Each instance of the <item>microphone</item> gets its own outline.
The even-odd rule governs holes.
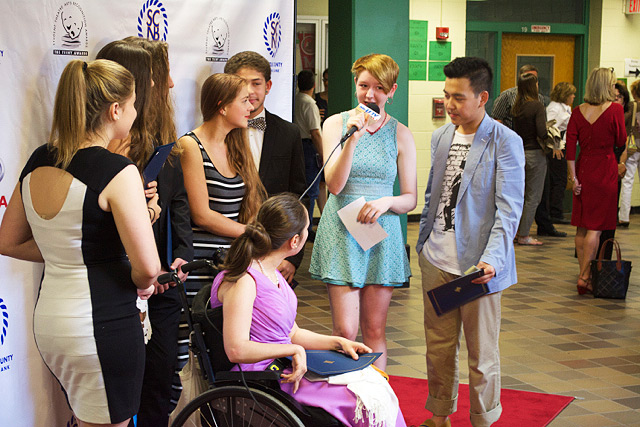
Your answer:
[[[355,109],[363,113],[376,120],[380,119],[380,110],[377,104],[373,103],[367,103],[366,105],[360,104]],[[354,124],[345,134],[341,139],[340,143],[344,142],[354,134],[354,133],[359,130]]]
[[[344,142],[359,129],[355,125],[351,127],[341,139],[339,143],[335,146],[320,169],[315,178],[299,198],[298,200],[302,200],[303,198],[308,192],[319,178],[326,166],[329,160],[338,147]],[[378,106],[374,103],[367,103],[366,105],[360,104],[355,108],[361,112],[361,113],[366,114],[370,117],[376,120],[380,119],[380,110]]]

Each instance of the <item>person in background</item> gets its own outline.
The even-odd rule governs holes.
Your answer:
[[[245,232],[233,242],[223,270],[215,279],[211,291],[211,307],[223,307],[223,326],[224,348],[231,362],[238,364],[242,371],[264,371],[274,359],[291,356],[292,366],[281,373],[281,389],[303,404],[323,408],[346,426],[406,426],[403,416],[397,405],[397,399],[383,376],[371,367],[359,372],[367,379],[364,383],[365,392],[371,390],[387,404],[376,408],[358,407],[357,390],[352,384],[335,383],[330,379],[326,381],[309,381],[303,377],[306,371],[306,349],[321,350],[339,350],[357,360],[361,353],[370,353],[371,349],[365,345],[342,337],[319,334],[299,327],[296,323],[297,298],[277,268],[284,258],[300,250],[305,244],[309,221],[306,209],[294,195],[284,193],[268,199],[259,210],[256,220],[247,225]],[[363,417],[358,423],[356,415],[361,410]]]
[[[112,152],[125,156],[134,162],[141,175],[153,151],[153,140],[149,128],[149,110],[151,89],[154,84],[152,77],[152,64],[150,54],[141,47],[133,45],[122,40],[117,40],[107,44],[96,54],[96,59],[105,59],[115,61],[132,73],[135,79],[136,103],[137,116],[126,138],[110,141],[108,148]],[[148,202],[149,211],[153,213],[152,224],[159,218],[161,210],[157,193],[157,181],[148,182],[145,192]]]
[[[306,188],[305,162],[299,128],[293,124],[268,111],[263,104],[272,87],[271,66],[265,57],[253,51],[245,51],[233,55],[226,63],[224,69],[225,73],[235,74],[246,79],[249,85],[249,100],[253,108],[250,113],[248,134],[251,153],[262,183],[269,196],[284,192],[290,192],[299,196],[303,194]],[[279,269],[290,285],[295,287],[296,283],[294,276],[302,261],[305,252],[301,251],[294,256],[284,260]]]
[[[525,183],[525,156],[521,138],[514,132],[491,118],[485,111],[492,83],[492,72],[487,62],[482,58],[461,57],[443,67],[446,78],[444,86],[445,107],[452,122],[434,131],[431,142],[431,169],[425,195],[425,204],[421,215],[417,249],[422,277],[427,368],[429,387],[426,409],[433,413],[433,417],[422,423],[423,427],[451,427],[449,416],[457,411],[458,391],[458,354],[463,330],[468,353],[470,417],[472,426],[490,426],[501,417],[499,337],[502,291],[517,282],[513,242],[522,211]],[[472,266],[485,270],[483,275],[472,282],[487,285],[489,293],[441,316],[437,316],[428,296],[429,291],[462,275]]]
[[[616,82],[614,91],[615,95],[614,102],[623,106],[625,122],[625,130],[629,136],[632,128],[632,119],[633,111],[629,93],[624,84]],[[621,186],[621,181],[624,177],[626,172],[625,162],[627,158],[627,149],[626,144],[621,147],[614,147],[614,152],[618,166],[618,196],[615,200],[620,200]],[[598,249],[596,254],[599,254],[605,242],[609,239],[615,239],[615,235],[616,229],[610,229],[608,230],[602,230],[599,240]],[[604,248],[603,255],[603,259],[611,260],[613,252],[613,244],[607,244]]]
[[[398,65],[391,57],[381,54],[370,54],[357,59],[352,66],[358,104],[376,103],[380,110],[380,120],[370,120],[355,109],[328,117],[323,129],[323,150],[326,164],[325,175],[330,195],[319,224],[311,258],[310,271],[312,278],[327,283],[333,323],[333,334],[354,340],[361,325],[363,342],[375,351],[384,353],[375,363],[380,369],[386,369],[386,340],[385,329],[388,310],[394,287],[402,286],[411,275],[401,227],[399,215],[410,211],[416,207],[416,156],[414,140],[410,130],[385,111],[385,106],[391,103],[397,89]],[[360,198],[364,197],[366,201],[357,216],[357,221],[364,224],[378,223],[389,236],[365,251],[347,230],[338,215],[338,210]],[[341,138],[353,125],[359,130],[341,144]],[[401,194],[394,196],[393,187],[398,177]],[[334,156],[327,157],[336,148]]]
[[[628,147],[620,158],[619,172],[623,177],[621,183],[620,202],[620,206],[618,214],[618,227],[628,228],[629,224],[629,217],[633,184],[640,158],[640,152],[636,151],[631,154]],[[636,112],[636,125],[632,128],[632,122],[633,106],[635,103],[637,112],[640,112],[640,106],[638,102],[640,99],[640,80],[636,80],[631,85],[631,93],[634,99],[633,103],[628,102],[628,93],[625,89],[617,88],[622,95],[626,94],[627,100],[625,114],[625,123],[628,136],[633,132],[637,145],[640,141],[640,124]]]
[[[578,294],[591,293],[590,263],[596,256],[601,231],[615,229],[616,223],[618,166],[614,152],[614,146],[623,147],[626,141],[623,106],[614,102],[616,77],[611,68],[596,68],[591,72],[586,84],[585,103],[574,109],[567,128],[566,158],[573,185],[573,207],[571,224],[577,227],[575,241],[579,267],[577,286]],[[580,144],[580,154],[576,163],[576,145]]]
[[[46,263],[33,318],[33,328],[36,344],[44,362],[62,386],[80,427],[99,425],[125,427],[138,409],[144,369],[144,340],[135,295],[146,299],[154,293],[154,283],[160,270],[151,224],[139,172],[129,159],[106,150],[110,140],[127,138],[136,117],[134,76],[121,65],[107,60],[84,61],[72,59],[63,70],[55,97],[52,128],[48,143],[36,149],[24,167],[0,225],[0,254],[23,260]]]
[[[317,106],[312,97],[315,90],[315,77],[312,71],[308,70],[303,70],[298,73],[297,80],[298,91],[295,97],[294,108],[294,122],[300,129],[302,139],[305,161],[306,183],[311,188],[308,192],[309,200],[307,207],[310,219],[309,232],[310,236],[314,235],[312,225],[315,202],[319,195],[320,177],[316,178],[322,165],[322,139],[320,114]]]
[[[544,181],[541,198],[536,210],[534,219],[537,225],[537,236],[566,237],[567,233],[556,229],[551,214],[551,190],[553,182],[555,194],[556,204],[561,204],[555,208],[560,212],[559,216],[563,219],[562,208],[562,201],[566,187],[566,161],[562,149],[553,149],[551,152],[546,154],[547,166],[547,170]],[[558,106],[562,109],[562,105],[570,111],[571,107],[564,104],[552,106],[552,111],[555,111]],[[564,121],[563,126],[565,130],[569,117],[563,116]],[[560,168],[551,172],[552,161],[559,163],[553,163],[553,167]],[[574,97],[570,97],[571,103]],[[561,219],[566,223],[569,221]],[[559,87],[557,84],[554,90]],[[548,121],[552,120],[547,116]],[[555,222],[561,222],[560,220],[556,220]],[[564,87],[563,84],[560,88]]]
[[[565,156],[565,149],[563,149],[560,157],[552,155],[549,158],[548,168],[549,184],[549,212],[552,223],[557,224],[567,224],[570,222],[564,218],[563,201],[567,183],[567,164]],[[576,88],[571,84],[567,82],[559,82],[553,89],[550,95],[551,101],[546,109],[547,121],[556,120],[556,126],[563,136],[563,145],[566,141],[566,130],[571,114],[572,106],[575,98]]]
[[[316,93],[314,98],[319,109],[321,120],[321,125],[323,125],[328,115],[328,90],[329,70],[328,68],[323,71],[322,78],[324,91]],[[327,190],[326,182],[324,178],[324,174],[322,174],[320,178],[318,201],[318,206],[321,214],[326,204],[328,195]]]
[[[321,119],[321,124],[323,125],[328,116],[328,90],[329,70],[328,68],[323,71],[322,78],[323,85],[324,91],[315,93],[314,98],[318,107]]]
[[[145,373],[144,377],[140,409],[137,415],[137,427],[168,426],[168,417],[174,406],[171,402],[172,388],[172,378],[176,369],[178,350],[178,331],[182,306],[177,287],[161,287],[156,282],[156,287],[165,292],[159,292],[148,300],[148,312],[153,333],[146,347]],[[153,226],[157,249],[161,260],[163,273],[177,268],[182,281],[186,281],[186,275],[179,270],[180,265],[193,260],[193,236],[190,213],[180,160],[182,150],[177,143],[157,176],[157,187],[161,211],[160,216]],[[151,56],[154,82],[150,95],[149,121],[155,147],[176,142],[176,134],[170,90],[174,85],[171,77],[167,43],[163,41],[151,41],[145,38],[129,37],[124,41],[142,46]]]
[[[505,90],[497,97],[494,103],[491,115],[494,119],[503,124],[513,130],[513,116],[512,114],[513,106],[515,102],[517,94],[517,86]],[[518,78],[526,74],[531,74],[538,78],[538,69],[533,65],[525,64],[518,70]],[[538,100],[542,103],[546,105],[545,99],[542,94],[538,93]]]
[[[547,169],[547,161],[546,156],[539,143],[538,138],[544,139],[547,133],[546,126],[546,114],[544,104],[538,100],[538,86],[537,77],[533,74],[524,74],[519,77],[517,95],[512,109],[513,123],[513,129],[522,139],[525,152],[525,194],[523,210],[517,235],[517,244],[538,246],[544,243],[530,236],[530,229],[535,217],[535,213],[542,196]]]

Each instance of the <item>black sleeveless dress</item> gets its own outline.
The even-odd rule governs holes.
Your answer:
[[[144,366],[144,343],[136,301],[136,288],[131,278],[131,267],[118,233],[112,213],[103,211],[98,204],[98,196],[117,174],[132,162],[101,147],[89,147],[78,151],[67,169],[73,178],[62,208],[56,216],[46,220],[40,217],[33,208],[30,190],[31,172],[38,168],[55,164],[53,153],[44,144],[33,153],[20,175],[21,191],[25,212],[36,242],[45,261],[44,273],[34,314],[34,333],[37,346],[45,363],[64,388],[70,405],[76,416],[83,421],[102,424],[122,422],[136,414],[139,406]]]

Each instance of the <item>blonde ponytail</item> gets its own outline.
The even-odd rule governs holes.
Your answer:
[[[134,93],[134,79],[130,72],[120,65],[108,60],[96,60],[88,63],[80,60],[71,60],[63,70],[56,93],[54,106],[52,126],[48,142],[51,147],[56,149],[56,166],[66,170],[75,154],[89,137],[100,133],[104,125],[102,121],[104,113],[108,111],[110,105],[116,102],[123,103]]]

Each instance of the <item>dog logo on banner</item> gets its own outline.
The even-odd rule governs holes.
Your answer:
[[[168,27],[168,18],[166,10],[163,4],[160,0],[146,0],[141,8],[137,22],[138,36],[144,38],[151,40],[159,40],[166,41],[167,39]]]
[[[53,36],[53,55],[88,56],[88,39],[86,18],[83,10],[77,2],[68,1],[59,7],[54,21]]]
[[[280,17],[280,13],[274,12],[268,16],[264,24],[263,29],[263,38],[268,52],[272,58],[275,58],[282,39],[282,31]]]
[[[225,62],[228,60],[229,44],[229,29],[227,21],[220,17],[215,17],[210,21],[207,32],[205,51],[207,53],[205,58],[207,62]]]

